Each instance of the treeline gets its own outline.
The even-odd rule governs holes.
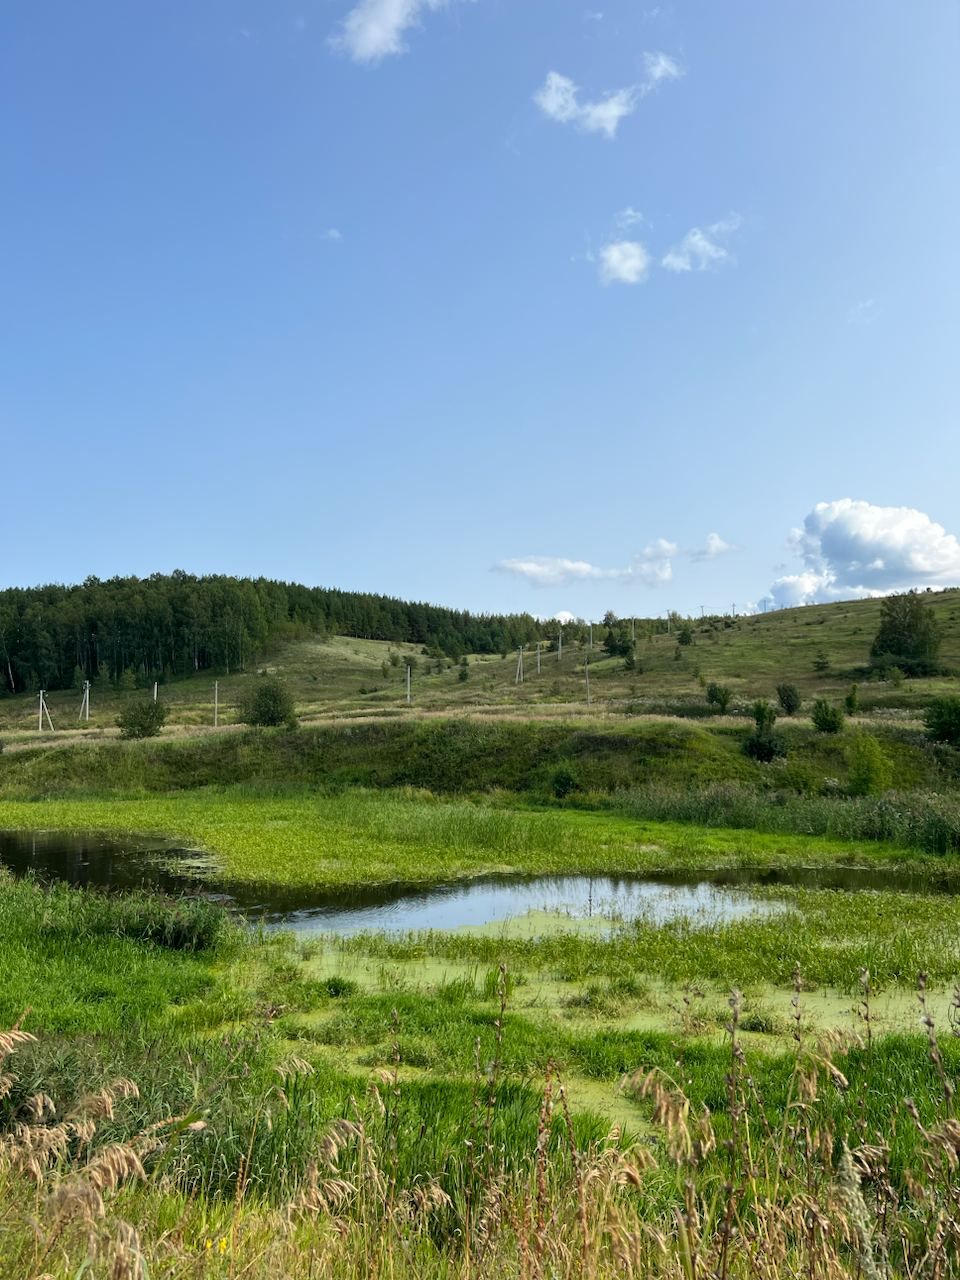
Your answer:
[[[0,689],[10,692],[71,687],[87,679],[108,679],[146,685],[156,679],[169,679],[206,669],[228,671],[245,668],[280,643],[294,639],[337,634],[418,645],[435,654],[458,659],[464,654],[505,652],[550,636],[557,624],[541,624],[530,615],[479,615],[386,596],[219,575],[198,577],[179,571],[145,578],[87,579],[82,585],[0,590]]]

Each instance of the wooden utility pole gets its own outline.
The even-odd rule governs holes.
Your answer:
[[[158,683],[159,682],[155,681],[153,687],[153,700],[155,704],[158,700]]]
[[[585,671],[586,697],[587,705],[591,705],[591,697],[589,675],[589,659],[588,655],[585,659],[584,667]]]
[[[518,659],[515,680],[515,684],[522,684],[524,679],[523,666],[523,650],[522,646],[518,648]]]
[[[89,723],[90,680],[84,680],[82,698],[78,719]]]
[[[536,663],[537,675],[541,674],[541,644],[538,640],[536,648]]]
[[[560,625],[558,635],[558,663],[562,662],[562,625]]]
[[[409,663],[406,666],[406,702],[409,706],[411,702],[411,667]]]
[[[219,717],[219,682],[215,680],[214,691],[214,727],[218,727]]]

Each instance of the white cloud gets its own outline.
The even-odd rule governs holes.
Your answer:
[[[322,239],[332,242],[338,242],[342,240],[342,233],[337,227],[330,227],[322,234]]]
[[[741,223],[740,215],[731,214],[727,218],[717,222],[705,229],[698,227],[691,228],[679,243],[671,248],[662,259],[661,264],[665,269],[675,272],[689,272],[695,269],[704,270],[728,258],[730,253],[721,242],[722,238],[737,230]]]
[[[644,52],[644,63],[646,76],[643,91],[648,92],[660,82],[677,79],[681,77],[683,73],[676,61],[664,53],[658,52]]]
[[[627,206],[616,214],[614,220],[617,227],[625,230],[643,223],[644,217],[642,213],[631,206]]]
[[[768,595],[777,605],[786,606],[840,598],[876,596],[914,587],[960,584],[960,541],[922,511],[906,507],[882,507],[860,500],[847,498],[817,504],[807,516],[801,529],[794,530],[790,539],[802,562],[802,571],[777,578]]]
[[[872,298],[866,298],[856,303],[848,310],[846,318],[848,324],[855,325],[861,325],[870,324],[876,316],[876,301]]]
[[[576,615],[568,610],[562,610],[553,615],[553,620],[565,625],[576,621]]]
[[[536,587],[553,587],[578,582],[605,580],[637,581],[649,586],[656,586],[670,581],[672,577],[672,562],[679,550],[676,544],[664,539],[657,539],[633,557],[629,565],[623,568],[603,568],[582,560],[537,555],[503,560],[494,567],[499,571],[509,573],[521,578]]]
[[[650,257],[644,246],[638,241],[622,240],[609,243],[599,251],[599,277],[604,284],[619,283],[633,285],[643,282],[649,269]]]
[[[622,120],[634,112],[641,98],[654,90],[661,82],[678,78],[682,73],[677,63],[667,55],[659,53],[644,53],[644,77],[640,83],[609,92],[597,100],[580,101],[578,87],[573,80],[555,71],[550,71],[543,84],[534,95],[534,100],[544,115],[558,123],[571,123],[584,131],[601,133],[609,139],[613,139]]]
[[[419,25],[424,14],[444,8],[449,0],[360,0],[345,17],[338,32],[329,40],[334,48],[345,52],[354,60],[360,62],[377,62],[388,56],[400,54],[406,51],[405,36],[409,30]]]
[[[699,561],[714,559],[734,549],[732,545],[727,542],[716,532],[709,532],[706,538],[704,547],[692,553],[692,559]]]

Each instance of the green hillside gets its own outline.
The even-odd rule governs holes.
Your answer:
[[[169,712],[167,735],[213,727],[214,681],[218,683],[220,726],[234,722],[238,699],[260,671],[281,674],[289,683],[301,719],[308,722],[331,717],[401,715],[446,711],[530,715],[705,715],[704,688],[718,681],[733,690],[732,712],[742,712],[756,696],[772,697],[779,681],[795,682],[807,702],[820,695],[838,701],[858,682],[861,714],[903,719],[915,715],[934,694],[956,687],[954,675],[896,682],[871,679],[866,669],[880,617],[880,601],[868,600],[806,607],[747,617],[707,619],[691,622],[691,644],[678,644],[677,623],[669,633],[651,633],[649,624],[638,624],[635,671],[626,670],[623,658],[606,656],[603,625],[594,626],[594,649],[584,640],[566,639],[561,659],[548,641],[542,642],[539,675],[534,644],[524,650],[524,683],[517,683],[517,653],[468,655],[466,667],[448,657],[426,655],[424,646],[339,636],[287,641],[243,672],[213,669],[185,677],[162,680],[159,693]],[[89,726],[78,721],[79,689],[53,690],[47,698],[56,733],[38,733],[36,692],[0,696],[0,730],[8,744],[114,732],[117,714],[129,699],[149,696],[153,685],[134,690],[102,678],[94,682]],[[941,625],[941,662],[946,671],[960,671],[960,591],[950,590],[923,597]],[[405,666],[413,661],[410,708],[406,700]],[[590,708],[584,666],[589,660]]]

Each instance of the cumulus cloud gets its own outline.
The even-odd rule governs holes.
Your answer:
[[[618,283],[634,285],[643,281],[648,273],[650,258],[643,244],[637,241],[623,240],[609,243],[599,251],[599,277],[604,284]]]
[[[617,580],[623,582],[635,581],[650,586],[662,585],[672,580],[672,562],[679,552],[677,545],[660,537],[632,558],[630,564],[621,568],[604,568],[582,560],[537,555],[503,560],[495,566],[496,570],[514,575],[537,587],[554,587],[579,582]]]
[[[335,227],[330,227],[323,233],[322,238],[327,241],[336,243],[341,241],[343,237],[341,231]]]
[[[661,264],[665,269],[680,273],[695,270],[705,270],[730,257],[729,251],[722,243],[723,238],[737,230],[741,223],[740,215],[732,214],[726,218],[711,225],[705,229],[698,227],[691,228],[679,243],[671,248],[662,259]]]
[[[640,100],[664,81],[678,78],[682,73],[677,63],[667,55],[659,52],[644,54],[644,77],[639,83],[606,93],[603,97],[593,100],[581,100],[579,86],[571,79],[551,69],[544,82],[534,95],[534,101],[546,117],[558,123],[570,123],[587,132],[598,132],[610,139],[614,138],[621,121],[634,112]]]
[[[360,0],[344,19],[338,31],[331,38],[330,44],[346,53],[355,61],[372,63],[406,51],[405,36],[410,29],[418,27],[424,14],[444,8],[449,0]]]
[[[791,541],[803,564],[799,572],[782,575],[772,584],[768,598],[780,607],[841,598],[877,596],[913,587],[954,585],[960,582],[960,541],[926,514],[910,507],[881,507],[865,501],[846,498],[817,504],[804,520],[803,527],[793,531]]]

